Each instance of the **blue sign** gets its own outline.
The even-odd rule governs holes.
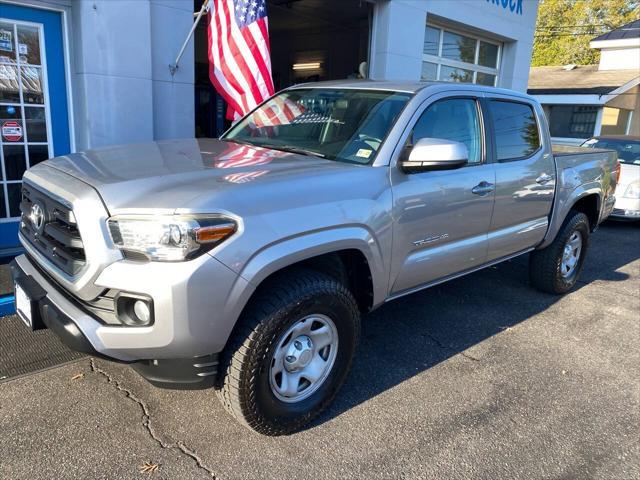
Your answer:
[[[523,14],[523,0],[485,0],[500,7],[501,6],[504,10],[508,10],[513,13],[521,15]]]

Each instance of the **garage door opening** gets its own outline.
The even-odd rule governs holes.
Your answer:
[[[276,91],[300,83],[368,76],[368,64],[373,4],[364,0],[268,0],[267,4],[271,50],[272,74]],[[209,81],[207,49],[207,22],[203,21],[196,31],[195,40],[195,124],[197,137],[217,137],[229,126],[225,118],[226,106]],[[194,0],[194,11],[199,11],[202,0]]]

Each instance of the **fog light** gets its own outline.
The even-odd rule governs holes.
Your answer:
[[[149,306],[146,302],[141,300],[136,300],[133,307],[135,316],[143,323],[147,324],[150,320],[151,316]]]
[[[123,293],[116,294],[115,302],[116,310],[116,314],[119,320],[124,324],[130,326],[150,326],[154,321],[154,311],[152,299],[146,296],[132,293]]]

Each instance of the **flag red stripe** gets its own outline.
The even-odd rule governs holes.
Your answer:
[[[252,53],[261,75],[269,95],[273,95],[274,91],[270,70],[270,62],[268,58],[265,59],[262,55],[258,43],[261,40],[255,38],[251,26],[240,30],[243,36]],[[264,22],[261,18],[256,23],[260,24]],[[268,48],[267,53],[268,55]]]
[[[234,59],[241,73],[249,87],[253,100],[248,100],[247,102],[249,109],[253,109],[257,104],[261,103],[263,97],[255,81],[255,78],[252,73],[246,62],[240,47],[236,41],[236,37],[233,33],[233,28],[231,22],[235,22],[235,18],[231,18],[227,1],[223,1],[223,10],[229,30],[229,34],[227,36],[227,42],[228,44]],[[248,92],[244,92],[245,97],[248,96]]]
[[[233,90],[235,90],[237,97],[236,102],[231,103],[225,98],[234,111],[245,112],[249,109],[242,93],[244,89],[240,86],[238,81],[231,71],[225,59],[224,49],[222,41],[224,37],[221,21],[221,17],[218,12],[220,11],[220,5],[226,0],[213,0],[214,10],[213,15],[215,18],[215,32],[210,29],[210,33],[213,37],[210,43],[210,49],[215,46],[220,62],[216,65],[220,70],[226,82],[231,88],[225,88],[223,84],[220,93],[224,96],[223,92],[227,92],[227,95],[233,95]]]
[[[207,30],[209,43],[208,55],[209,59],[209,77],[216,89],[223,97],[230,107],[241,112],[242,108],[237,102],[235,96],[231,94],[229,90],[223,86],[216,75],[216,69],[219,62],[215,62],[212,46],[213,35],[211,30],[212,26],[212,15],[209,13],[209,26]],[[236,96],[239,93],[234,92]]]

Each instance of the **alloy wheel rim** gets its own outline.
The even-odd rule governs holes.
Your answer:
[[[275,397],[284,402],[291,403],[299,402],[307,398],[315,392],[323,385],[330,373],[335,362],[338,348],[338,333],[335,324],[328,316],[321,314],[311,314],[294,323],[280,338],[271,360],[269,375],[271,390]]]
[[[573,232],[573,233],[565,244],[563,251],[561,265],[561,274],[564,279],[572,275],[576,269],[579,262],[582,249],[582,235],[578,232]]]

